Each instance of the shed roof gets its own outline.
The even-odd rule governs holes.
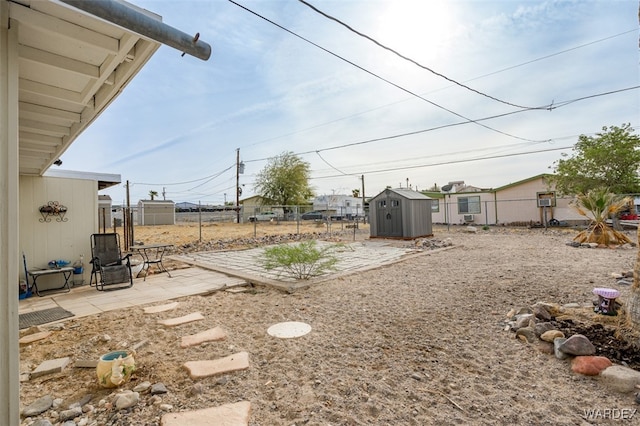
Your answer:
[[[392,192],[404,198],[412,200],[431,200],[432,198],[412,189],[402,188],[387,188],[375,197],[375,198],[384,193]]]

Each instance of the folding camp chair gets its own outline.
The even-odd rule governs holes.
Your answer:
[[[95,287],[100,291],[107,290],[128,288],[133,285],[133,280],[130,261],[131,253],[123,257],[121,251],[120,246],[119,235],[115,233],[107,233],[103,234],[94,234],[91,236],[92,268],[90,283],[91,287],[95,279]],[[111,286],[113,285],[119,285],[114,288],[105,289],[105,286]]]

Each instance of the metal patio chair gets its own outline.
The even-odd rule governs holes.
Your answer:
[[[90,285],[93,286],[94,280],[96,288],[100,291],[130,288],[133,284],[133,278],[131,270],[130,253],[123,257],[121,252],[119,236],[117,233],[107,233],[103,234],[94,234],[91,236],[92,266]]]

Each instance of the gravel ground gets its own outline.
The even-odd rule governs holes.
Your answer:
[[[636,255],[635,249],[590,249],[567,246],[575,230],[514,229],[498,228],[468,234],[462,227],[435,228],[435,239],[451,238],[454,249],[431,251],[385,267],[331,280],[292,294],[259,287],[237,294],[225,292],[180,299],[176,310],[148,316],[140,307],[64,322],[64,327],[49,338],[21,348],[21,371],[28,371],[47,359],[70,356],[74,359],[97,359],[101,354],[148,340],[136,353],[137,372],[121,389],[131,389],[145,381],[164,384],[169,392],[154,397],[144,392],[135,407],[119,411],[111,406],[114,391],[98,387],[94,370],[68,367],[63,372],[26,381],[20,389],[23,407],[46,394],[62,400],[60,407],[41,414],[55,425],[62,410],[86,396],[92,409],[75,419],[78,425],[157,425],[165,411],[191,410],[246,400],[251,402],[251,425],[572,425],[609,424],[607,419],[587,420],[586,410],[636,409],[635,396],[612,393],[598,379],[572,374],[569,364],[514,338],[513,332],[503,331],[508,310],[541,302],[589,304],[593,287],[617,287],[610,273],[631,269]],[[191,380],[181,365],[187,361],[219,358],[244,350],[250,354],[250,369],[200,380]],[[294,339],[276,339],[266,333],[267,327],[282,321],[302,321],[312,326],[310,334]],[[226,340],[181,350],[180,337],[218,326],[229,334]],[[155,321],[201,311],[206,320],[167,329],[159,328]],[[628,424],[639,424],[639,414]],[[623,301],[629,290],[621,287]],[[31,424],[35,417],[23,420],[23,424]]]

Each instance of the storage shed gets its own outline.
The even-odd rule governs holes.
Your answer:
[[[175,202],[168,200],[140,200],[138,203],[138,215],[139,225],[145,225],[149,226],[158,225],[171,225],[175,224]]]
[[[432,198],[411,189],[394,189],[388,188],[369,201],[370,214],[370,238],[392,238],[411,239],[433,235],[432,230],[431,206]]]

